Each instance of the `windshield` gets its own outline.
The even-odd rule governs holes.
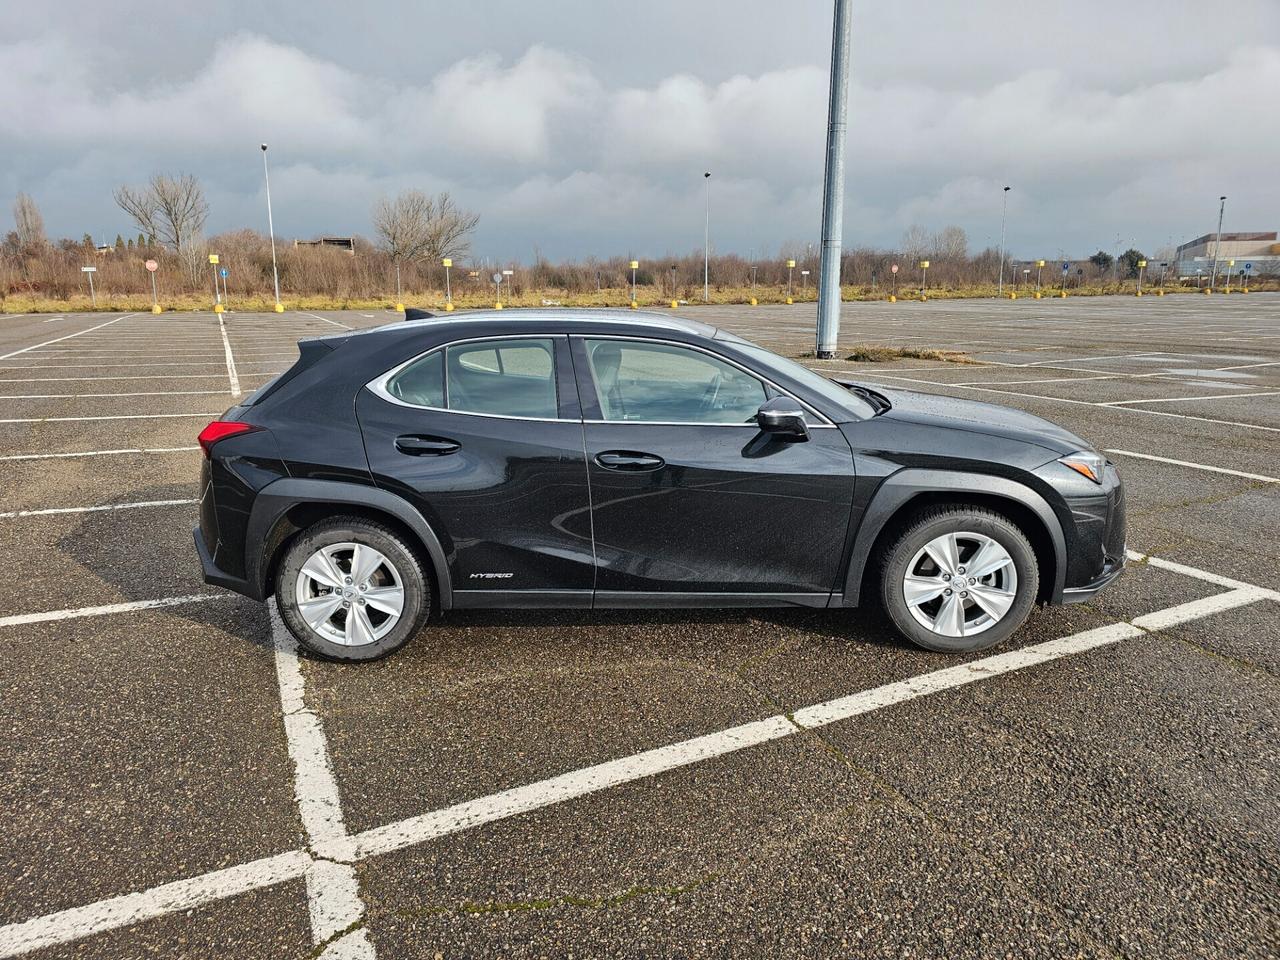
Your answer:
[[[732,342],[737,349],[750,356],[763,372],[772,371],[796,382],[822,398],[827,413],[837,420],[846,419],[864,420],[873,417],[877,412],[875,407],[848,389],[794,361],[780,356],[757,345],[735,337]]]

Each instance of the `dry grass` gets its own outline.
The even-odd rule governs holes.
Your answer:
[[[903,359],[913,359],[964,364],[974,364],[979,362],[963,352],[947,350],[874,346],[856,346],[845,359],[854,362],[875,363],[890,362]]]

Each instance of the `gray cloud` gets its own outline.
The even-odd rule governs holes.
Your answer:
[[[286,236],[368,231],[368,207],[377,196],[408,186],[450,190],[483,217],[476,252],[503,258],[625,252],[650,257],[701,245],[704,169],[713,170],[713,230],[718,249],[771,254],[783,243],[817,238],[830,24],[829,3],[796,3],[788,14],[753,0],[734,4],[507,4],[455,10],[433,5],[317,11],[314,4],[221,4],[212,20],[143,5],[76,5],[75,29],[26,8],[0,52],[6,94],[0,101],[0,190],[33,192],[55,234],[130,232],[109,198],[111,187],[161,169],[191,171],[205,182],[213,207],[211,230],[264,225],[258,141],[270,140],[277,228]],[[1280,224],[1280,182],[1266,168],[1280,144],[1270,102],[1280,87],[1280,4],[1243,0],[1215,22],[1200,5],[1173,3],[1145,21],[1115,21],[1109,4],[1085,2],[1028,17],[1026,3],[954,3],[884,5],[859,19],[854,57],[846,243],[894,243],[908,224],[965,226],[975,247],[996,237],[1001,184],[1010,183],[1010,247],[1020,256],[1082,254],[1131,236],[1148,249],[1210,228],[1217,194],[1230,194],[1229,225],[1246,230]]]

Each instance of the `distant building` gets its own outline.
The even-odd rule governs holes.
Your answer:
[[[1179,278],[1195,280],[1199,276],[1212,276],[1216,247],[1218,264],[1217,272],[1221,274],[1228,271],[1236,275],[1242,272],[1246,264],[1251,265],[1250,276],[1280,276],[1280,244],[1277,232],[1223,232],[1219,246],[1217,233],[1210,233],[1183,244],[1177,248],[1174,267]],[[1229,266],[1228,261],[1235,261],[1233,266]]]
[[[303,240],[295,239],[294,243],[295,247],[334,247],[345,250],[353,255],[355,251],[355,237],[322,237],[311,240]]]

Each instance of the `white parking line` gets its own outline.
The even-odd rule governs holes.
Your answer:
[[[0,455],[0,462],[7,461],[21,461],[51,459],[65,459],[103,456],[137,454],[156,454],[193,451],[200,448],[197,446],[182,446],[178,447],[154,448],[125,448],[95,451],[84,451],[74,452]]]
[[[141,502],[129,502],[117,504],[59,508],[50,508],[4,512],[0,512],[0,519],[10,519],[26,517],[111,511],[196,504],[197,499],[176,499]]]
[[[235,362],[222,315],[220,314],[218,319],[225,356],[226,367],[232,395],[238,398],[241,394],[240,383],[237,375]]]
[[[336,321],[323,317],[317,315],[313,313],[303,313],[302,315],[311,317],[342,328],[347,330],[351,330],[351,327]]]
[[[125,392],[52,394],[16,395],[8,395],[0,394],[0,400],[72,399],[123,397],[182,396],[195,395],[225,395],[227,390],[200,390],[194,391]]]
[[[1158,398],[1100,402],[1101,406],[1119,406],[1150,403],[1159,403],[1182,402],[1272,396],[1280,395],[1280,391],[1266,391],[1264,392],[1236,393],[1182,397]]]
[[[0,627],[16,626],[43,622],[109,615],[224,599],[232,597],[231,593],[217,593],[178,596],[97,606],[41,612],[0,617]]]
[[[1240,477],[1246,479],[1272,483],[1280,483],[1280,478],[1228,469],[1214,466],[1118,449],[1105,449],[1106,453],[1114,454],[1200,470]]]
[[[354,867],[350,862],[351,846],[342,811],[336,782],[328,756],[326,738],[319,717],[305,706],[304,683],[294,641],[273,606],[270,612],[277,675],[288,751],[295,768],[295,797],[312,856],[305,875],[313,940],[317,944],[325,943],[364,918],[364,908]],[[356,930],[330,943],[322,955],[372,959],[375,954],[364,930]]]
[[[305,706],[303,679],[288,636],[273,616],[280,695],[285,717],[309,717],[290,734],[289,752],[295,763],[297,796],[308,836],[314,828],[329,852],[364,858],[385,854],[454,833],[769,742],[919,698],[1067,657],[1263,600],[1280,600],[1280,593],[1130,551],[1130,558],[1231,587],[1229,591],[1121,622],[946,668],[803,708],[788,716],[778,715],[571,772],[349,836],[345,830],[319,721]],[[9,957],[200,906],[300,877],[306,878],[313,929],[340,929],[337,917],[361,911],[347,926],[357,923],[363,914],[357,886],[346,862],[317,860],[306,851],[291,851],[222,870],[0,927],[0,957]],[[334,941],[322,957],[372,958],[373,950],[362,927]],[[173,600],[213,599],[217,595]]]
[[[128,313],[92,327],[10,352],[0,356],[1,361],[65,340],[83,335],[116,323],[122,320],[137,315],[134,313]]]
[[[140,420],[191,417],[218,417],[220,413],[163,413],[158,414],[79,416],[45,417],[29,418],[10,418],[0,419],[0,424],[88,421],[127,420]]]
[[[222,373],[199,374],[184,373],[182,374],[170,374],[68,377],[10,378],[0,377],[0,384],[8,383],[80,382],[132,380],[208,379],[221,379]],[[258,371],[244,376],[248,377],[261,376],[269,376],[282,371]]]

